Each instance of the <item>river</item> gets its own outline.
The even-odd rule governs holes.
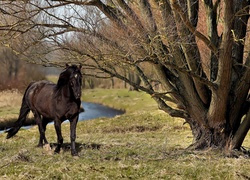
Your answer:
[[[109,118],[114,117],[118,115],[124,114],[124,111],[120,110],[119,110],[105,106],[100,104],[92,103],[83,102],[82,104],[85,111],[79,114],[79,121],[84,120],[88,120],[97,118],[102,117],[107,117]]]
[[[89,120],[103,117],[110,118],[114,117],[118,115],[124,114],[126,112],[122,110],[119,110],[112,108],[99,104],[96,103],[82,102],[82,105],[85,111],[80,113],[79,116],[79,121]],[[21,128],[26,129],[28,129],[34,126],[26,126]],[[3,133],[5,131],[0,131],[0,133]],[[69,121],[64,121],[67,122]]]

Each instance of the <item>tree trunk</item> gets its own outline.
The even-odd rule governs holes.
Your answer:
[[[141,81],[140,77],[135,73],[133,72],[129,72],[129,80],[134,83],[138,85],[136,86],[130,86],[129,90],[132,91],[139,91],[138,86],[140,85]]]
[[[223,129],[219,128],[212,128],[201,126],[196,122],[198,121],[191,121],[193,122],[189,123],[194,137],[192,145],[189,146],[190,149],[199,150],[204,150],[209,148],[224,149],[226,146],[229,140],[229,136]]]

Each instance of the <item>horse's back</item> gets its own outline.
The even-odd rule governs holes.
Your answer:
[[[28,87],[26,91],[27,91],[27,96],[31,97],[33,96],[37,96],[35,97],[39,96],[40,93],[45,93],[45,96],[48,92],[49,91],[53,91],[53,89],[55,86],[55,84],[49,81],[43,80],[42,81],[32,82]]]
[[[54,96],[54,89],[56,85],[53,83],[52,82],[43,80],[43,81],[32,82],[28,87],[27,91],[25,95],[31,110],[34,111],[39,111],[42,113],[40,114],[48,113],[46,114],[51,113],[48,111],[52,111],[49,108],[54,105],[50,104],[51,103]]]

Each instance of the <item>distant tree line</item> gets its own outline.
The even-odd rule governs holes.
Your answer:
[[[18,55],[17,55],[9,48],[1,46],[0,49],[0,63],[1,61],[0,71],[1,75],[0,76],[0,90],[11,89],[19,89],[21,90],[25,88],[29,82],[36,80],[44,79],[45,77],[40,68],[34,65],[26,63],[27,62],[22,61]]]

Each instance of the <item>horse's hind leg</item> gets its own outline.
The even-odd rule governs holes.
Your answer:
[[[49,121],[49,119],[43,118],[42,122],[42,126],[44,131],[44,135],[43,139],[44,137],[43,141],[44,139],[44,144],[48,144],[48,142],[45,135],[46,127]]]
[[[63,123],[59,120],[55,120],[54,123],[55,128],[57,135],[58,143],[56,148],[54,152],[57,153],[59,153],[61,148],[61,146],[63,143],[63,139],[61,131],[61,123]]]
[[[33,111],[34,116],[36,120],[37,125],[38,125],[40,135],[39,144],[38,142],[38,147],[43,147],[43,140],[46,140],[47,141],[45,137],[45,132],[44,127],[46,128],[46,126],[44,126],[42,120],[40,115],[35,111]]]

